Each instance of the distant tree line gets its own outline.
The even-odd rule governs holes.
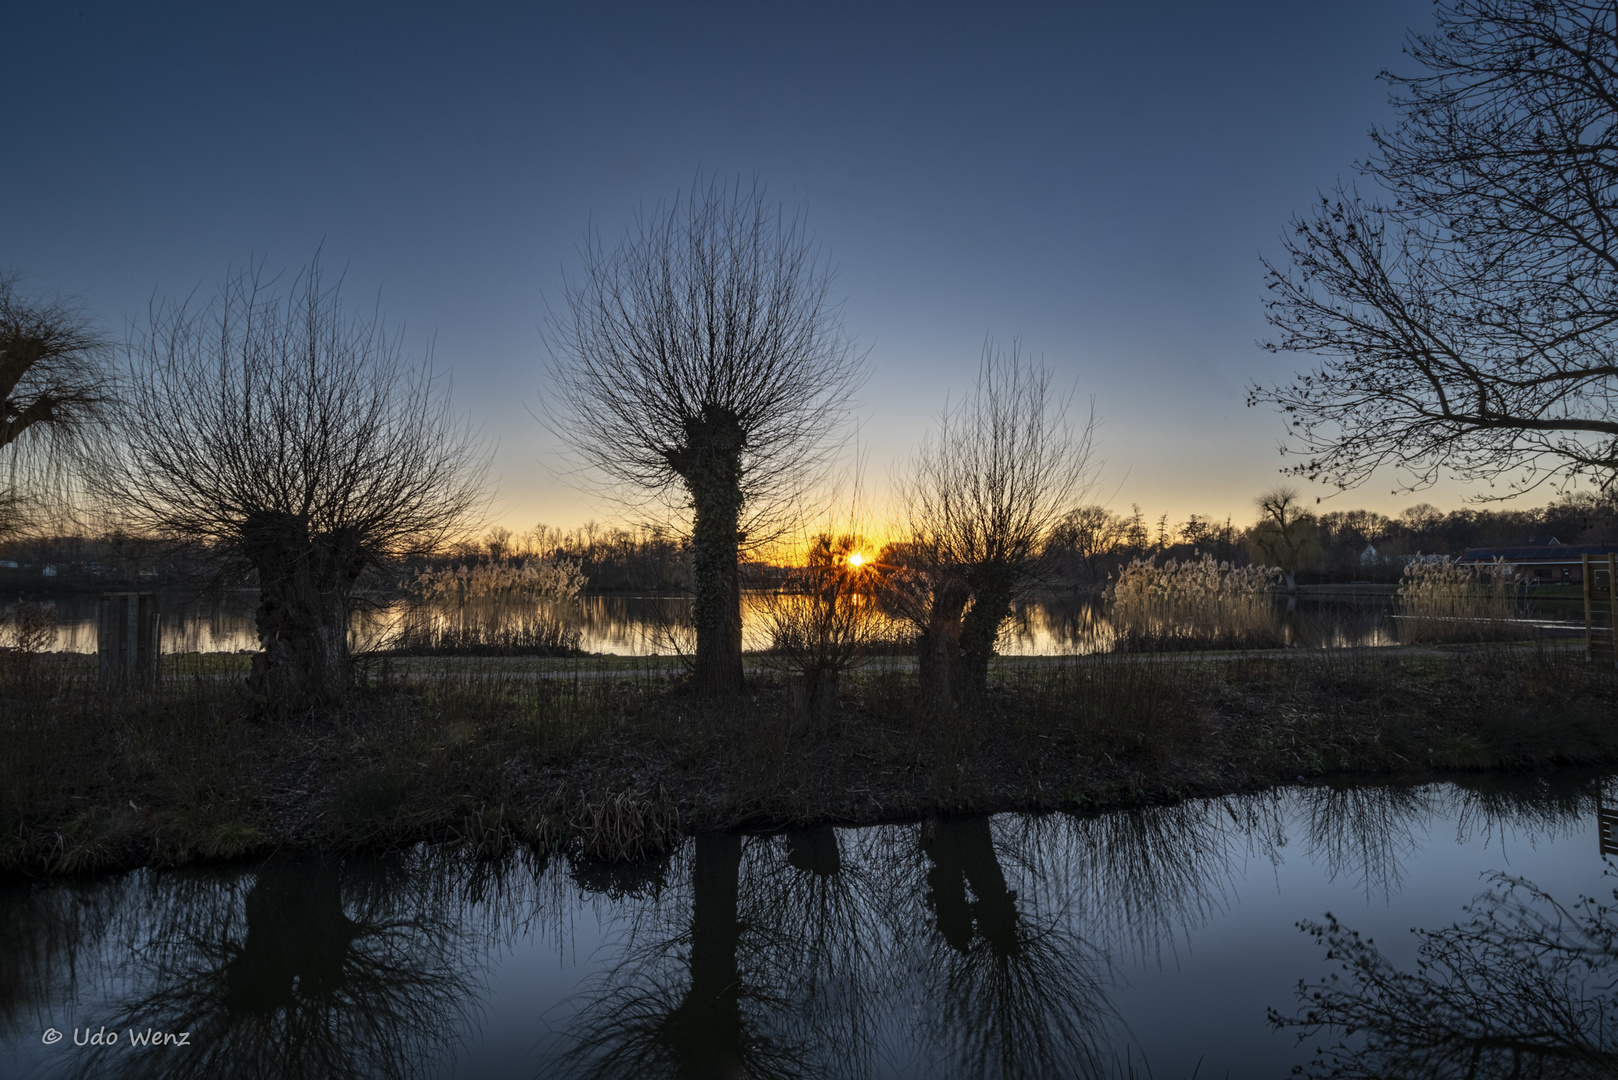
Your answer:
[[[1204,553],[1237,565],[1256,564],[1283,567],[1302,583],[1397,580],[1406,558],[1419,554],[1458,556],[1470,548],[1518,546],[1555,540],[1562,544],[1618,544],[1618,498],[1591,492],[1572,493],[1541,507],[1474,507],[1445,511],[1429,503],[1418,503],[1393,516],[1362,509],[1319,512],[1301,508],[1294,492],[1280,523],[1262,504],[1276,502],[1273,491],[1260,498],[1260,517],[1243,525],[1193,516],[1171,526],[1168,515],[1148,520],[1137,505],[1126,514],[1091,504],[1069,512],[1052,532],[1047,557],[1047,583],[1055,587],[1100,588],[1133,559],[1184,558]]]
[[[682,593],[692,590],[690,539],[661,526],[603,526],[593,521],[568,530],[541,523],[520,533],[500,526],[488,531],[481,540],[459,542],[429,561],[439,565],[476,563],[481,561],[521,563],[534,558],[575,563],[587,580],[588,593]]]

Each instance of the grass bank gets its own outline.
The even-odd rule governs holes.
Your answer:
[[[891,664],[845,678],[836,715],[817,729],[795,716],[787,687],[758,672],[746,697],[720,708],[683,694],[675,669],[591,661],[478,661],[382,665],[342,713],[271,721],[248,714],[235,686],[245,658],[212,656],[170,661],[158,690],[115,694],[94,689],[84,660],[41,656],[27,670],[9,669],[0,697],[0,872],[54,874],[243,857],[282,848],[342,852],[438,840],[494,856],[521,844],[609,860],[655,853],[685,832],[825,823],[855,824],[961,811],[1096,809],[1255,788],[1333,773],[1407,774],[1460,769],[1529,769],[1618,762],[1618,682],[1610,665],[1586,663],[1572,650],[1485,645],[1415,654],[1363,649],[1268,655],[1099,657],[1001,663],[985,700],[949,719],[922,714],[914,671]]]

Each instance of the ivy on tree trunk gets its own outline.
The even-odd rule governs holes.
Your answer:
[[[714,406],[706,406],[699,417],[686,424],[684,446],[669,455],[669,464],[683,479],[693,510],[692,546],[694,587],[693,620],[697,636],[694,683],[699,692],[710,697],[739,693],[743,686],[741,595],[739,567],[740,517],[744,500],[741,488],[742,460],[746,436],[734,412]]]
[[[278,711],[299,711],[338,704],[352,687],[353,671],[348,645],[348,625],[352,590],[366,562],[362,546],[351,529],[325,534],[311,533],[307,516],[288,513],[260,512],[250,515],[243,528],[243,548],[259,579],[260,603],[256,618],[261,646],[248,678],[249,690],[267,706]]]

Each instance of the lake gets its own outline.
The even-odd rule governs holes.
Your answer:
[[[1375,941],[1393,966],[1415,968],[1414,927],[1449,927],[1499,871],[1529,879],[1561,903],[1612,893],[1596,819],[1618,787],[1590,774],[1544,779],[1491,775],[1424,784],[1318,785],[1099,815],[1005,815],[764,835],[700,835],[658,863],[624,868],[526,856],[495,867],[429,852],[332,862],[298,859],[0,886],[0,1075],[11,1077],[399,1076],[406,1077],[812,1077],[1285,1076],[1337,1039],[1272,1030],[1265,1011],[1296,1014],[1295,986],[1338,970],[1297,923],[1330,914]],[[1595,1001],[1614,1012],[1611,948],[1593,971]]]
[[[662,596],[581,596],[571,617],[582,634],[581,647],[588,653],[627,655],[671,654],[677,645],[689,650],[691,644],[678,628],[690,603],[686,598]],[[997,647],[1006,655],[1067,655],[1109,650],[1113,636],[1105,602],[1088,593],[1039,594],[1017,605]],[[1298,646],[1364,646],[1397,644],[1391,596],[1362,594],[1330,598],[1274,597],[1272,617],[1278,639]],[[245,589],[203,599],[171,589],[163,594],[162,637],[164,653],[253,650],[259,647],[252,613],[257,593]],[[97,599],[93,594],[59,594],[52,599],[58,617],[54,650],[82,653],[95,652]],[[1582,632],[1582,606],[1576,601],[1522,603],[1523,637],[1560,627]],[[769,629],[762,602],[757,594],[744,594],[744,648],[760,650],[769,646]],[[355,644],[363,645],[391,626],[389,615],[355,618]],[[12,606],[0,605],[0,615]]]

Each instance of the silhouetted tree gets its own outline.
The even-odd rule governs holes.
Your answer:
[[[1585,474],[1608,486],[1618,459],[1615,295],[1618,285],[1618,146],[1610,136],[1618,115],[1618,10],[1608,4],[1483,0],[1437,3],[1438,31],[1411,37],[1406,52],[1423,70],[1413,75],[1386,75],[1400,120],[1391,130],[1372,131],[1375,154],[1357,167],[1386,193],[1371,201],[1342,186],[1294,223],[1284,242],[1290,266],[1266,263],[1272,350],[1323,356],[1322,365],[1286,386],[1253,387],[1248,403],[1271,402],[1285,410],[1302,463],[1293,471],[1346,488],[1362,482],[1379,466],[1396,466],[1414,488],[1432,483],[1443,466],[1467,480],[1502,481],[1510,494]]]
[[[86,316],[67,302],[24,297],[18,275],[0,273],[0,540],[18,531],[45,511],[64,507],[79,469],[91,459],[96,434],[112,403],[107,340]]]
[[[222,561],[254,570],[260,594],[257,622],[261,644],[249,681],[259,696],[280,708],[300,708],[341,698],[352,680],[347,630],[356,584],[366,571],[388,560],[432,550],[465,525],[479,498],[481,474],[474,437],[455,419],[427,361],[411,365],[379,320],[345,314],[337,288],[324,285],[317,261],[297,277],[283,300],[256,269],[228,276],[217,298],[202,308],[157,305],[129,344],[129,388],[122,419],[128,450],[103,483],[105,497],[140,530],[207,544]]]
[[[609,252],[592,236],[584,252],[583,277],[566,285],[568,316],[548,323],[556,401],[546,416],[587,465],[631,490],[672,500],[691,516],[696,688],[709,695],[733,694],[742,685],[739,547],[766,537],[774,515],[804,491],[832,444],[860,376],[861,359],[844,333],[830,292],[832,277],[799,217],[789,220],[758,189],[724,188],[716,182],[644,218]]]
[[[1010,615],[1012,602],[1030,583],[1056,529],[1087,490],[1093,474],[1091,456],[1094,419],[1077,426],[1069,420],[1069,398],[1054,391],[1050,371],[1023,358],[1016,343],[1008,354],[986,342],[977,383],[961,403],[941,413],[937,430],[917,453],[903,493],[908,543],[905,556],[911,580],[898,583],[911,592],[905,609],[921,631],[920,669],[924,690],[935,708],[948,709],[951,699],[985,688],[988,667],[1001,626]]]
[[[1313,516],[1302,507],[1297,490],[1287,487],[1277,487],[1260,495],[1255,501],[1260,511],[1260,519],[1251,532],[1249,538],[1256,560],[1281,569],[1288,590],[1296,588],[1295,574],[1318,554],[1318,544],[1315,539],[1315,522]]]

